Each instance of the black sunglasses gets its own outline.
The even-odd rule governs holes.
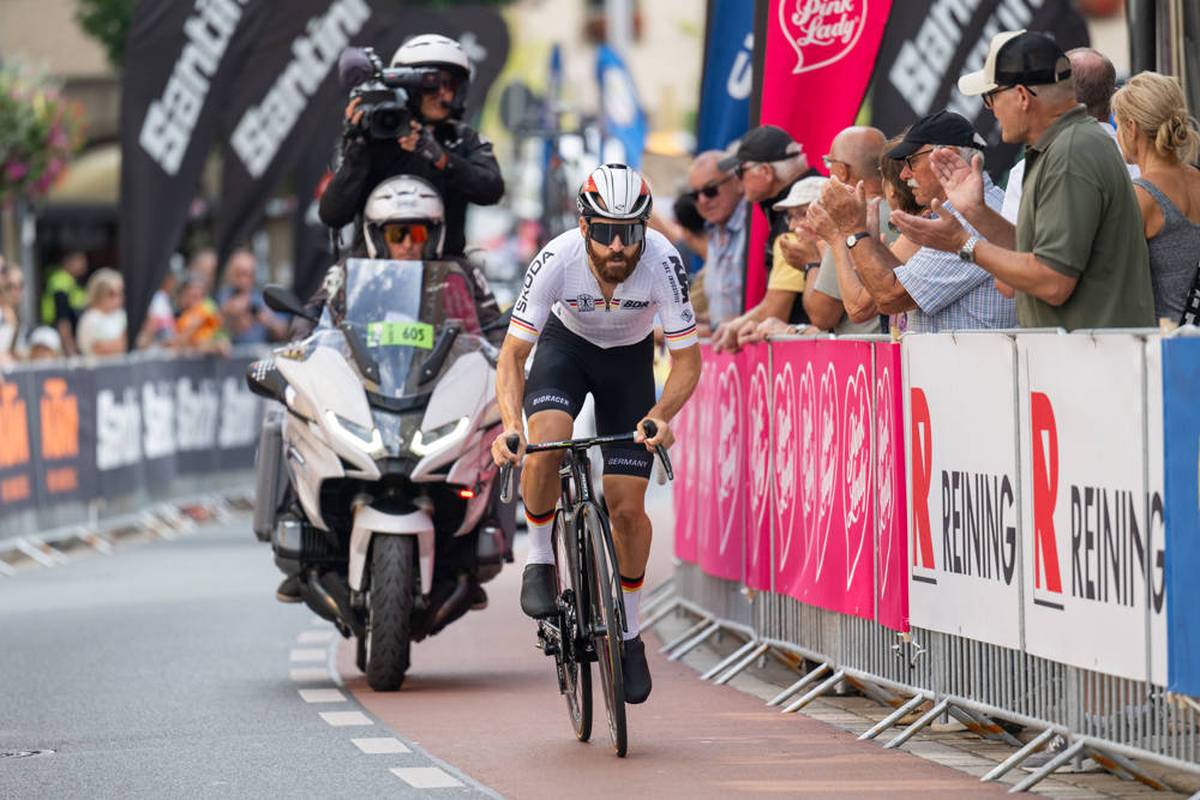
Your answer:
[[[646,222],[611,223],[607,222],[593,222],[588,224],[588,235],[589,239],[603,246],[611,245],[618,236],[623,246],[637,244],[643,241],[646,227]]]
[[[685,193],[685,196],[690,198],[694,201],[698,199],[701,195],[708,199],[712,199],[718,196],[719,192],[718,188],[736,176],[733,172],[723,178],[715,182],[710,183],[698,189],[691,190]]]

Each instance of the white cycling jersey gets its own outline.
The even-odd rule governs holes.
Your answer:
[[[508,333],[524,341],[536,341],[550,313],[554,313],[568,330],[603,349],[637,344],[652,332],[657,315],[661,320],[667,344],[670,349],[680,349],[697,344],[695,317],[689,297],[686,271],[679,253],[664,236],[647,228],[642,255],[628,279],[616,287],[611,301],[606,301],[588,262],[586,241],[576,227],[563,233],[548,243],[530,265],[524,279],[523,290],[514,306]]]

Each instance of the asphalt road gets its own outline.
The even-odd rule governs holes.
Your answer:
[[[85,555],[53,569],[26,569],[0,581],[0,755],[0,798],[261,798],[495,796],[456,770],[433,759],[365,713],[334,681],[328,667],[333,628],[299,606],[282,606],[272,598],[278,578],[266,546],[255,541],[244,516],[228,524],[209,524],[180,540],[120,545],[111,556]],[[20,758],[10,754],[40,750],[54,752]]]
[[[120,545],[111,557],[88,553],[52,569],[30,568],[0,580],[0,798],[269,798],[473,796],[607,798],[635,794],[658,797],[841,796],[944,797],[999,794],[1001,787],[981,785],[971,776],[866,742],[808,717],[781,715],[735,689],[704,684],[687,665],[664,662],[650,636],[655,689],[648,704],[630,709],[631,757],[619,761],[608,746],[600,697],[593,744],[574,742],[548,659],[535,649],[533,627],[518,609],[519,569],[509,569],[488,586],[492,603],[414,648],[414,665],[402,692],[372,693],[353,666],[353,649],[301,606],[280,606],[272,597],[278,578],[267,547],[253,540],[245,515],[225,524],[210,523],[182,539]],[[650,586],[669,574],[669,537],[661,535],[647,576]]]

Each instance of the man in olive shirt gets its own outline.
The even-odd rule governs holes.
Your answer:
[[[969,165],[951,149],[940,149],[930,157],[949,200],[984,237],[971,236],[950,214],[931,220],[896,212],[891,219],[907,237],[925,246],[955,252],[993,275],[1002,289],[1017,291],[1017,316],[1021,327],[1061,327],[1066,329],[1153,326],[1154,318],[1147,247],[1141,232],[1140,212],[1123,160],[1111,139],[1075,100],[1069,59],[1052,39],[1042,34],[1016,30],[994,36],[983,70],[961,77],[958,90],[968,95],[980,95],[999,120],[1004,142],[1027,144],[1027,164],[1016,228],[983,203],[982,158]]]

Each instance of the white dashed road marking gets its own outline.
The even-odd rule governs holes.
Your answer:
[[[326,644],[334,640],[335,635],[335,631],[329,630],[313,630],[311,631],[305,631],[300,633],[297,638],[297,642],[301,644]]]
[[[307,667],[303,668],[294,668],[289,670],[289,676],[292,681],[300,683],[329,683],[331,680],[328,670],[323,668]]]
[[[376,738],[352,738],[352,743],[362,752],[366,754],[406,754],[411,752],[410,748],[394,737],[378,737]]]
[[[320,717],[330,725],[336,727],[365,726],[370,726],[375,723],[360,711],[343,711],[341,712],[320,712]]]
[[[301,648],[297,649],[292,649],[290,653],[290,660],[293,662],[320,662],[326,660],[326,652],[322,649],[312,649]]]
[[[441,788],[450,788],[463,786],[462,782],[455,778],[439,767],[412,767],[410,768],[391,768],[391,772],[414,788],[420,789]]]
[[[346,701],[346,697],[337,689],[329,689],[322,688],[318,689],[302,689],[298,690],[300,697],[307,703],[338,703]]]

